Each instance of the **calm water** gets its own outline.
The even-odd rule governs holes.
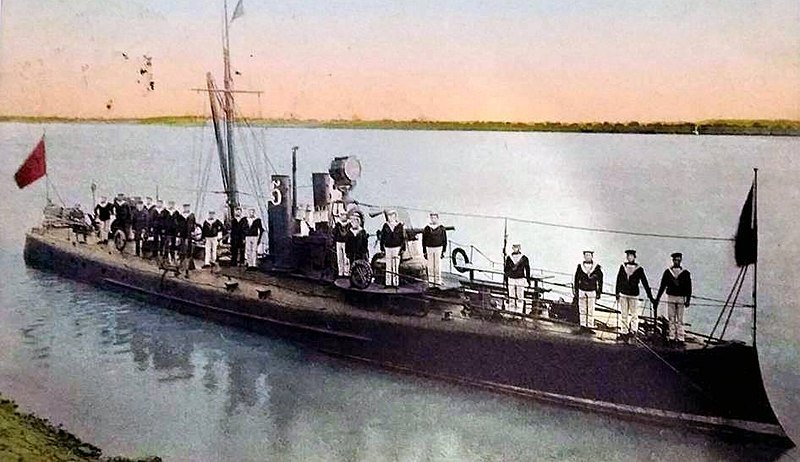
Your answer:
[[[21,256],[24,230],[38,221],[44,183],[19,192],[9,178],[43,130],[38,125],[0,124],[2,163],[0,255],[4,279],[0,291],[0,388],[27,408],[50,418],[111,453],[158,454],[169,460],[663,460],[760,459],[763,451],[708,436],[639,424],[357,367],[307,352],[286,343],[189,318],[111,293],[23,267]],[[261,143],[278,171],[289,172],[291,146],[300,145],[300,202],[310,199],[310,172],[325,171],[331,156],[358,155],[365,172],[353,194],[363,202],[517,217],[592,227],[711,236],[731,236],[755,166],[760,167],[761,264],[759,270],[759,347],[768,393],[786,428],[797,437],[800,424],[800,380],[797,373],[800,321],[792,261],[800,261],[798,235],[792,228],[799,215],[800,139],[723,137],[371,131],[274,129],[242,134],[251,153]],[[48,167],[60,195],[68,202],[91,203],[89,184],[95,180],[100,192],[148,195],[195,203],[211,145],[209,129],[115,125],[49,125],[47,129]],[[626,248],[635,247],[654,284],[673,250],[683,251],[699,295],[723,299],[736,276],[730,243],[644,238],[574,231],[510,222],[508,239],[520,242],[537,267],[571,273],[585,247],[592,247],[611,280]],[[503,222],[497,220],[442,216],[457,228],[451,239],[477,246],[494,260],[502,254]],[[696,306],[687,315],[694,329],[705,333],[718,312],[715,306]],[[750,313],[735,313],[729,329],[735,338],[750,341]],[[265,157],[251,154],[253,170],[266,175]],[[207,195],[202,210],[222,203],[221,196]],[[220,189],[213,164],[207,190]],[[424,224],[424,212],[410,213],[415,225]]]

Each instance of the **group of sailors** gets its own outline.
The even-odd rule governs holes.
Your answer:
[[[682,267],[682,253],[676,252],[671,254],[672,263],[663,273],[657,293],[654,298],[643,267],[636,261],[637,255],[636,250],[629,249],[624,252],[626,256],[618,271],[615,286],[615,296],[620,314],[620,331],[622,340],[630,341],[638,331],[640,304],[640,285],[643,289],[648,299],[656,309],[666,292],[666,300],[668,327],[667,338],[671,343],[681,344],[685,341],[684,318],[685,309],[689,307],[692,294],[692,281],[690,272]],[[586,249],[583,253],[583,261],[577,265],[572,284],[573,296],[578,306],[580,330],[585,333],[593,332],[594,327],[595,304],[603,294],[604,275],[601,266],[594,261],[594,251]],[[530,261],[522,252],[520,244],[513,244],[511,254],[507,256],[504,267],[504,272],[508,293],[508,309],[523,313],[525,288],[530,286]]]
[[[265,231],[261,219],[256,216],[255,209],[248,209],[248,215],[244,216],[242,207],[236,207],[228,227],[217,217],[215,210],[209,210],[206,219],[198,223],[189,203],[182,204],[182,210],[177,209],[174,201],[168,201],[165,206],[163,200],[145,196],[144,201],[139,197],[129,198],[120,192],[111,203],[106,196],[101,196],[94,209],[94,217],[100,228],[100,239],[97,244],[107,244],[113,230],[123,231],[126,240],[134,240],[136,256],[144,256],[143,243],[151,239],[150,257],[154,258],[161,257],[171,264],[177,263],[179,257],[188,261],[187,271],[194,268],[194,244],[197,239],[204,239],[204,269],[217,264],[219,246],[225,235],[230,236],[231,266],[246,265],[249,269],[257,266],[258,249]]]
[[[348,213],[342,212],[338,214],[332,230],[336,252],[338,277],[349,277],[352,264],[359,260],[369,261],[368,242],[368,235],[363,226],[364,218],[360,211],[355,210]],[[385,210],[385,222],[377,233],[379,246],[385,260],[385,274],[384,283],[385,287],[400,287],[400,269],[401,257],[406,248],[407,235],[403,223],[399,221],[396,210]],[[439,223],[439,213],[433,212],[429,214],[430,221],[422,231],[422,241],[423,255],[426,261],[426,280],[430,286],[439,287],[443,286],[441,259],[445,257],[447,242],[447,233],[445,227]]]

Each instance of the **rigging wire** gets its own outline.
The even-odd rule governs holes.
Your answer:
[[[733,237],[702,236],[696,235],[678,235],[654,233],[629,231],[605,228],[599,228],[570,225],[527,219],[496,215],[459,212],[451,212],[436,210],[440,215],[499,220],[507,220],[513,222],[566,229],[604,233],[636,236],[691,240],[699,240],[729,242],[735,241]],[[431,208],[425,208],[403,207],[407,210],[421,212],[429,212],[435,210]],[[366,206],[379,208],[382,206],[360,202],[356,202],[357,204]]]

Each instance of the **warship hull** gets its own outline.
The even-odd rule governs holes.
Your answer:
[[[122,291],[183,313],[269,335],[281,336],[324,353],[382,368],[623,417],[726,433],[787,447],[792,445],[772,410],[763,385],[756,348],[738,343],[676,349],[602,341],[568,333],[554,333],[531,326],[519,326],[473,319],[442,320],[434,306],[426,316],[399,316],[355,306],[333,285],[322,286],[317,282],[245,272],[240,278],[203,271],[193,272],[189,279],[133,256],[99,249],[92,244],[77,244],[64,235],[35,229],[26,235],[24,254],[26,265],[112,290]]]

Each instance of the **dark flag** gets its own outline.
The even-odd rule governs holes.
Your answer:
[[[45,144],[44,137],[42,138],[25,161],[20,167],[14,176],[17,186],[21,189],[37,180],[46,174]]]
[[[744,266],[756,263],[757,257],[757,219],[755,207],[754,186],[751,187],[741,212],[734,245],[735,255],[735,259],[737,266]]]

